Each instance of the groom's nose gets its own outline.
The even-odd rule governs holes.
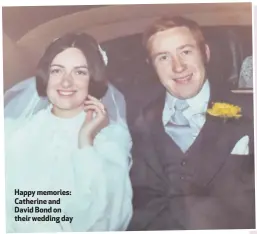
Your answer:
[[[171,60],[172,71],[175,73],[180,73],[184,71],[186,69],[186,65],[184,61],[178,56],[173,56]]]

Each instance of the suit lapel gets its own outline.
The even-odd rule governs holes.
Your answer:
[[[161,188],[164,189],[166,188],[169,182],[164,172],[164,169],[161,163],[161,159],[160,157],[163,152],[162,149],[160,152],[160,146],[159,142],[162,142],[163,136],[164,135],[162,121],[162,111],[164,107],[165,99],[165,92],[162,92],[160,96],[153,102],[151,104],[147,110],[146,117],[148,124],[147,123],[149,130],[146,137],[150,140],[148,142],[150,143],[149,148],[154,152],[149,152],[149,154],[144,154],[143,156],[148,166],[155,172],[156,176],[160,179],[161,183],[159,183],[165,187]]]

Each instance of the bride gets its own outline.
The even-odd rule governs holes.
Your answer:
[[[132,191],[129,176],[129,172],[131,165],[131,137],[124,121],[112,121],[109,117],[105,106],[100,100],[105,94],[108,88],[105,78],[105,64],[100,48],[95,39],[86,34],[68,34],[52,42],[48,47],[39,62],[37,70],[36,81],[37,92],[21,115],[16,118],[5,117],[5,142],[6,174],[7,232],[37,232],[80,231],[117,231],[126,230],[132,214]],[[38,111],[34,111],[43,98],[47,98],[49,104]],[[38,200],[44,201],[38,206]],[[56,204],[51,204],[54,199]],[[43,213],[37,212],[40,209]]]

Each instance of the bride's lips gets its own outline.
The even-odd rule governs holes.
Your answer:
[[[67,97],[74,95],[75,92],[76,94],[76,91],[72,90],[74,91],[70,90],[72,91],[62,90],[57,90],[57,93],[61,96],[66,96],[64,97],[68,96]]]
[[[173,82],[174,81],[179,84],[186,84],[192,79],[193,75],[193,73],[188,75],[175,78],[173,78]]]

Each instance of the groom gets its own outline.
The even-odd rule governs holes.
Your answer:
[[[255,228],[254,170],[253,141],[253,127],[252,118],[245,113],[242,99],[223,87],[216,87],[208,73],[206,68],[210,58],[210,50],[200,29],[196,22],[182,17],[173,17],[169,18],[162,18],[153,23],[144,33],[143,43],[148,55],[148,61],[153,66],[164,89],[163,94],[142,111],[142,115],[138,120],[134,137],[133,165],[131,175],[134,192],[134,215],[128,230],[165,230],[188,229],[228,229]],[[228,106],[236,112],[225,118],[214,110],[220,102],[235,105],[242,109],[242,113],[234,106]],[[251,106],[251,97],[246,105]]]

